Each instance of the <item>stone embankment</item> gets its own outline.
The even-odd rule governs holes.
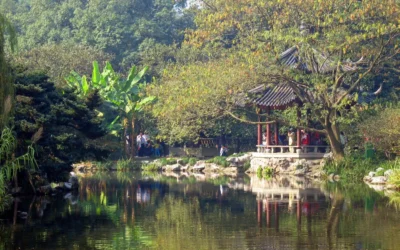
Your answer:
[[[322,169],[325,163],[325,159],[311,160],[302,159],[284,158],[263,158],[255,157],[251,159],[251,166],[248,172],[252,173],[256,173],[260,167],[261,169],[268,168],[272,169],[275,174],[302,176],[318,178],[325,174]]]
[[[166,165],[161,167],[162,171],[167,172],[180,172],[215,173],[222,173],[228,175],[234,175],[245,171],[245,164],[250,161],[251,155],[247,154],[240,156],[233,155],[225,160],[230,164],[227,166],[221,166],[215,163],[209,163],[205,160],[199,160],[192,166],[189,164],[184,164],[182,160],[178,159],[176,164],[170,165]],[[157,160],[152,163],[157,164]]]
[[[378,191],[392,190],[396,190],[398,188],[388,182],[390,177],[393,173],[393,170],[389,169],[390,170],[386,170],[382,168],[379,168],[375,170],[377,171],[370,171],[368,175],[364,177],[364,182],[369,186],[374,189]]]

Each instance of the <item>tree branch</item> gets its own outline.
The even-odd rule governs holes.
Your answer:
[[[275,120],[271,121],[266,121],[262,122],[250,121],[246,119],[241,118],[232,113],[232,112],[225,110],[224,112],[228,115],[237,120],[244,123],[249,124],[257,125],[261,124],[262,125],[269,124],[273,124],[277,122],[278,122],[285,125],[290,125],[289,122],[279,119],[278,120],[275,116],[273,119]],[[306,130],[312,132],[317,132],[323,134],[327,134],[326,130],[321,130],[308,127],[301,126],[297,126],[297,128]]]

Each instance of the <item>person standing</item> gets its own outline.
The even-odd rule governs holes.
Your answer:
[[[138,156],[141,157],[143,156],[143,153],[145,149],[145,147],[147,143],[147,142],[142,132],[140,132],[136,139],[136,141],[138,149]]]
[[[293,130],[294,129],[289,129],[288,134],[288,139],[289,151],[292,153],[296,152],[295,151],[294,147],[295,143],[295,134]]]

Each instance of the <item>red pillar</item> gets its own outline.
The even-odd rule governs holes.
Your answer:
[[[297,197],[298,198],[297,203],[297,217],[298,225],[301,225],[301,202],[299,198]]]
[[[259,225],[261,225],[261,218],[262,214],[261,216],[262,209],[262,205],[261,200],[258,200],[257,203],[257,220]]]
[[[257,125],[257,145],[261,145],[262,143],[262,127],[260,123],[258,124]],[[259,115],[258,118],[258,122],[261,122],[261,119]]]
[[[270,207],[268,199],[266,201],[266,222],[268,228],[270,225]]]
[[[275,122],[275,129],[274,127],[275,131],[274,138],[276,145],[279,145],[279,134],[278,130],[279,132],[278,128],[278,124],[279,123]]]
[[[266,125],[266,138],[267,136],[266,141],[267,149],[270,144],[271,146],[271,132],[270,125],[268,122]]]
[[[279,231],[279,207],[277,202],[276,201],[274,205],[276,206],[274,207],[275,213],[275,223],[276,231]]]

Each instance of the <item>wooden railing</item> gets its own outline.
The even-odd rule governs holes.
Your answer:
[[[257,145],[257,152],[262,153],[301,153],[328,153],[330,152],[330,148],[329,146],[315,145],[302,146],[299,148],[295,147],[297,146],[277,145],[268,145],[270,146],[262,145]]]

